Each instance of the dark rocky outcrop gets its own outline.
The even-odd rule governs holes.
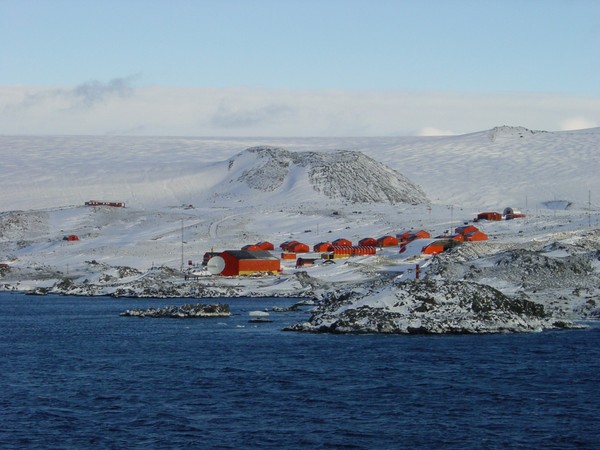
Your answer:
[[[197,318],[220,317],[229,317],[231,314],[228,304],[187,304],[180,306],[168,306],[160,308],[138,309],[128,310],[120,314],[121,316],[134,317],[171,318]]]
[[[556,328],[574,327],[575,325],[567,321],[554,319],[545,313],[543,306],[522,298],[511,298],[490,286],[469,282],[453,282],[438,280],[430,280],[418,282],[408,282],[352,292],[340,292],[330,296],[322,306],[318,307],[308,321],[288,328],[293,331],[348,333],[423,334],[522,332]]]

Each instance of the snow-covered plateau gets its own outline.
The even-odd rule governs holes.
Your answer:
[[[538,330],[569,327],[600,317],[600,213],[597,198],[600,193],[600,128],[556,133],[504,126],[467,135],[440,137],[335,138],[234,138],[74,136],[0,136],[0,290],[45,294],[210,298],[240,296],[295,296],[315,305],[307,321],[291,328],[306,331],[405,333],[472,333]],[[473,224],[489,237],[487,241],[465,242],[433,257],[420,252],[433,239],[412,241],[401,253],[398,246],[378,247],[376,254],[324,260],[319,252],[299,255],[316,261],[311,266],[296,267],[296,261],[282,259],[279,275],[228,277],[209,274],[201,264],[204,253],[236,249],[263,241],[273,242],[279,257],[279,244],[293,239],[309,245],[344,238],[356,243],[366,237],[394,236],[406,230],[426,230],[433,236],[449,234],[465,224]],[[510,220],[472,222],[480,211],[502,211],[509,207],[526,215]],[[125,203],[125,207],[84,205],[91,200]]]

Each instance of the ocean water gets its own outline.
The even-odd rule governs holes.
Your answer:
[[[307,312],[271,313],[272,323],[249,324],[248,311],[293,303],[287,299],[219,299],[231,305],[232,318],[194,319],[143,319],[118,316],[126,309],[187,303],[191,300],[145,300],[0,294],[0,449],[42,448],[65,449],[102,448],[111,449],[214,448],[225,449],[258,448],[381,449],[424,448],[525,448],[600,448],[600,324],[591,323],[588,329],[512,335],[438,336],[317,335],[282,332],[282,327],[308,318]]]

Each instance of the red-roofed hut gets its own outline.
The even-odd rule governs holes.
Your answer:
[[[242,250],[247,251],[259,251],[263,250],[258,246],[254,244],[249,244],[242,247]]]
[[[465,241],[471,242],[474,241],[483,241],[488,240],[488,235],[480,231],[475,231],[465,235]]]
[[[274,246],[271,242],[265,241],[261,241],[256,244],[260,249],[270,251],[270,250],[274,250]]]
[[[333,245],[329,242],[322,242],[315,244],[313,247],[313,251],[316,252],[327,252],[332,251]]]
[[[501,221],[502,219],[502,214],[498,212],[483,212],[478,214],[476,220]]]
[[[423,248],[421,252],[423,254],[436,255],[456,246],[460,245],[462,244],[458,241],[450,239],[443,239],[432,242]]]
[[[339,247],[350,247],[352,246],[352,242],[349,240],[344,238],[340,238],[335,240],[332,242],[332,245]]]
[[[407,243],[417,239],[427,239],[431,237],[430,233],[424,230],[409,230],[411,231],[406,231],[397,235],[397,237],[401,243]]]
[[[358,246],[377,247],[378,245],[377,239],[371,237],[367,237],[360,240],[358,244],[360,245]]]
[[[456,227],[455,232],[458,234],[465,235],[472,232],[479,231],[479,229],[473,225],[466,225],[464,226]]]
[[[286,251],[289,251],[289,248],[299,242],[296,240],[289,240],[291,241],[286,241],[279,245],[281,246],[279,246],[282,250]]]
[[[306,253],[310,251],[309,246],[306,244],[298,242],[288,246],[287,250],[288,252],[297,253]]]
[[[390,235],[386,235],[381,237],[377,239],[377,245],[380,247],[387,247],[396,246],[399,244],[399,240],[395,237]]]

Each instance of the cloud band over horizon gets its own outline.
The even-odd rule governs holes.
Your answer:
[[[295,90],[242,87],[238,88],[189,88],[162,86],[135,87],[136,75],[104,81],[91,81],[72,87],[20,86],[0,86],[0,134],[11,135],[95,135],[190,136],[265,136],[280,137],[393,136],[461,134],[489,129],[501,125],[511,125],[549,131],[580,129],[600,126],[600,98],[538,93],[483,93],[442,91],[434,92],[405,92],[394,90]]]

